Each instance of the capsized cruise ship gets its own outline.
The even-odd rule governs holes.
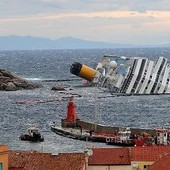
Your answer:
[[[100,88],[110,91],[113,95],[114,93],[118,94],[125,94],[129,95],[134,94],[166,94],[170,93],[170,66],[167,62],[167,59],[163,57],[159,57],[155,62],[146,58],[135,57],[131,58],[123,56],[106,55],[98,62],[96,69],[87,66],[80,63],[76,62],[71,65],[70,72],[75,75],[80,77],[90,82],[96,84]]]

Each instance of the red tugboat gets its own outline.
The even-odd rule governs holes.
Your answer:
[[[119,131],[119,133],[115,135],[116,134],[104,133],[100,132],[96,132],[92,130],[83,129],[79,126],[77,126],[77,121],[76,108],[72,97],[71,96],[67,106],[67,115],[65,119],[63,121],[64,127],[57,127],[54,123],[51,127],[51,130],[57,134],[63,136],[74,139],[82,140],[87,141],[97,142],[101,142],[114,145],[121,146],[134,146],[135,144],[135,143],[130,137],[131,134],[130,129],[127,128],[126,131]]]
[[[77,118],[76,111],[76,107],[73,100],[73,96],[72,98],[71,96],[67,106],[67,115],[65,119],[62,119],[62,125],[61,127],[57,127],[54,123],[51,127],[51,131],[52,131],[59,135],[70,138],[80,140],[95,142],[102,142],[107,144],[112,145],[127,147],[136,146],[136,147],[140,146],[144,147],[145,146],[166,145],[170,145],[170,129],[160,129],[147,131],[147,129],[138,129],[135,133],[134,129],[126,128],[122,128],[114,127],[114,128],[118,129],[113,134],[112,131],[106,132],[107,131],[104,132],[99,130],[97,131],[92,130],[86,127],[90,124],[84,124],[87,122],[83,122],[84,127],[83,129],[80,123],[79,125],[80,119]],[[108,129],[113,128],[113,127],[108,127],[110,128]],[[101,127],[100,125],[100,129],[102,129],[103,125],[102,128]]]
[[[110,145],[124,146],[128,147],[133,146],[135,146],[136,143],[135,142],[131,137],[131,132],[130,128],[121,128],[118,133],[118,134],[112,137],[107,137],[106,139],[106,143]]]

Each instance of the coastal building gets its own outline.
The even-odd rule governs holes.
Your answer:
[[[156,166],[154,163],[159,162],[160,166],[162,166],[161,160],[167,162],[168,159],[170,159],[170,148],[169,146],[153,146],[151,147],[140,147],[120,148],[93,148],[93,155],[89,157],[89,164],[88,169],[91,170],[141,170],[147,170],[151,165]],[[166,164],[166,168],[161,170],[168,170],[169,166],[170,165]],[[153,168],[153,170],[157,170],[155,169]],[[165,159],[165,160],[162,159],[166,158]]]
[[[11,150],[7,152],[7,148],[4,148],[5,150],[1,152],[5,157],[2,159],[0,159],[3,165],[1,169],[5,170],[9,169],[10,170],[41,170],[45,169],[50,170],[169,170],[170,152],[170,146],[153,146],[151,147],[135,147],[113,148],[93,148],[92,150],[88,150],[82,153],[58,153],[60,154],[43,153],[36,151],[15,151]],[[9,166],[8,163],[8,155],[9,157]]]
[[[150,166],[149,166],[148,170],[169,170],[170,168],[169,164],[170,162],[170,154],[166,154],[168,155],[165,155],[161,157],[160,158],[159,160],[154,163]]]
[[[170,147],[168,146],[154,146],[152,147],[134,147],[130,149],[131,159],[131,164],[133,168],[133,170],[145,170],[151,165],[165,155],[168,155],[166,154],[170,153]]]
[[[157,144],[162,145],[169,145],[170,143],[170,129],[157,129],[159,130],[155,130],[156,138],[157,136],[156,140]]]
[[[8,146],[6,145],[0,145],[0,170],[8,170]]]

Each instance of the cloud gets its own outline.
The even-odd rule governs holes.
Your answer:
[[[89,19],[98,21],[102,20],[105,21],[110,20],[108,21],[114,20],[120,23],[124,23],[128,22],[128,23],[140,21],[138,22],[153,22],[154,20],[167,19],[170,17],[170,13],[169,11],[163,12],[159,11],[151,12],[153,11],[148,11],[144,13],[142,13],[134,11],[118,11],[110,12],[106,11],[104,12],[96,12],[78,13],[59,13],[61,14],[55,13],[45,14],[29,15],[13,17],[8,17],[2,18],[1,16],[0,21],[3,22],[24,22],[32,20],[44,20],[44,22],[47,20],[56,20],[56,21],[61,19],[70,20],[78,19],[76,18],[88,19],[87,21],[87,23]]]
[[[39,0],[39,3],[43,5],[46,5],[52,8],[53,7],[57,6],[61,10],[71,12],[72,10],[75,11],[99,11],[114,11],[112,10],[121,11],[127,10],[132,11],[137,11],[142,12],[140,11],[157,10],[155,11],[160,10],[164,11],[170,10],[170,1],[168,0],[106,0],[75,0],[70,3],[70,0]]]
[[[106,0],[76,0],[72,1],[68,0],[19,0],[1,0],[0,3],[0,13],[4,15],[3,16],[7,15],[9,16],[22,14],[29,15],[33,14],[50,13],[61,13],[82,12],[94,12],[113,11],[136,11],[140,12],[151,11],[166,11],[170,10],[170,1],[168,0]]]
[[[39,0],[39,3],[43,5],[46,5],[51,8],[58,7],[59,10],[68,11],[68,12],[75,11],[79,12],[82,11],[96,11],[94,12],[101,11],[114,11],[112,10],[121,11],[127,10],[130,11],[137,11],[141,12],[142,11],[154,10],[158,11],[157,10],[165,11],[170,10],[170,1],[168,0],[106,0],[75,0],[70,3],[70,0],[46,0],[43,1]]]
[[[116,42],[125,41],[145,41],[149,36],[150,41],[155,40],[159,37],[159,41],[165,41],[165,39],[169,40],[170,38],[164,35],[170,35],[170,1],[166,0],[95,0],[76,0],[72,1],[68,0],[0,0],[0,20],[1,24],[0,29],[0,35],[28,35],[45,37],[54,39],[62,37],[69,36],[91,40],[108,41],[112,42],[114,39]]]

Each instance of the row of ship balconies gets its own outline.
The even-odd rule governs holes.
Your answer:
[[[169,93],[170,89],[169,74],[170,76],[170,69],[166,69],[166,67],[169,67],[170,68],[168,64],[167,63],[167,59],[163,57],[160,57],[151,68],[150,62],[154,62],[145,58],[135,59],[134,59],[133,63],[126,75],[122,81],[121,85],[117,88],[119,89],[118,92],[121,93],[134,94],[132,93],[141,94],[155,94],[160,93],[160,87],[163,94],[164,93]],[[143,93],[140,91],[142,91],[141,88],[144,88]],[[145,83],[143,82],[146,81]]]

